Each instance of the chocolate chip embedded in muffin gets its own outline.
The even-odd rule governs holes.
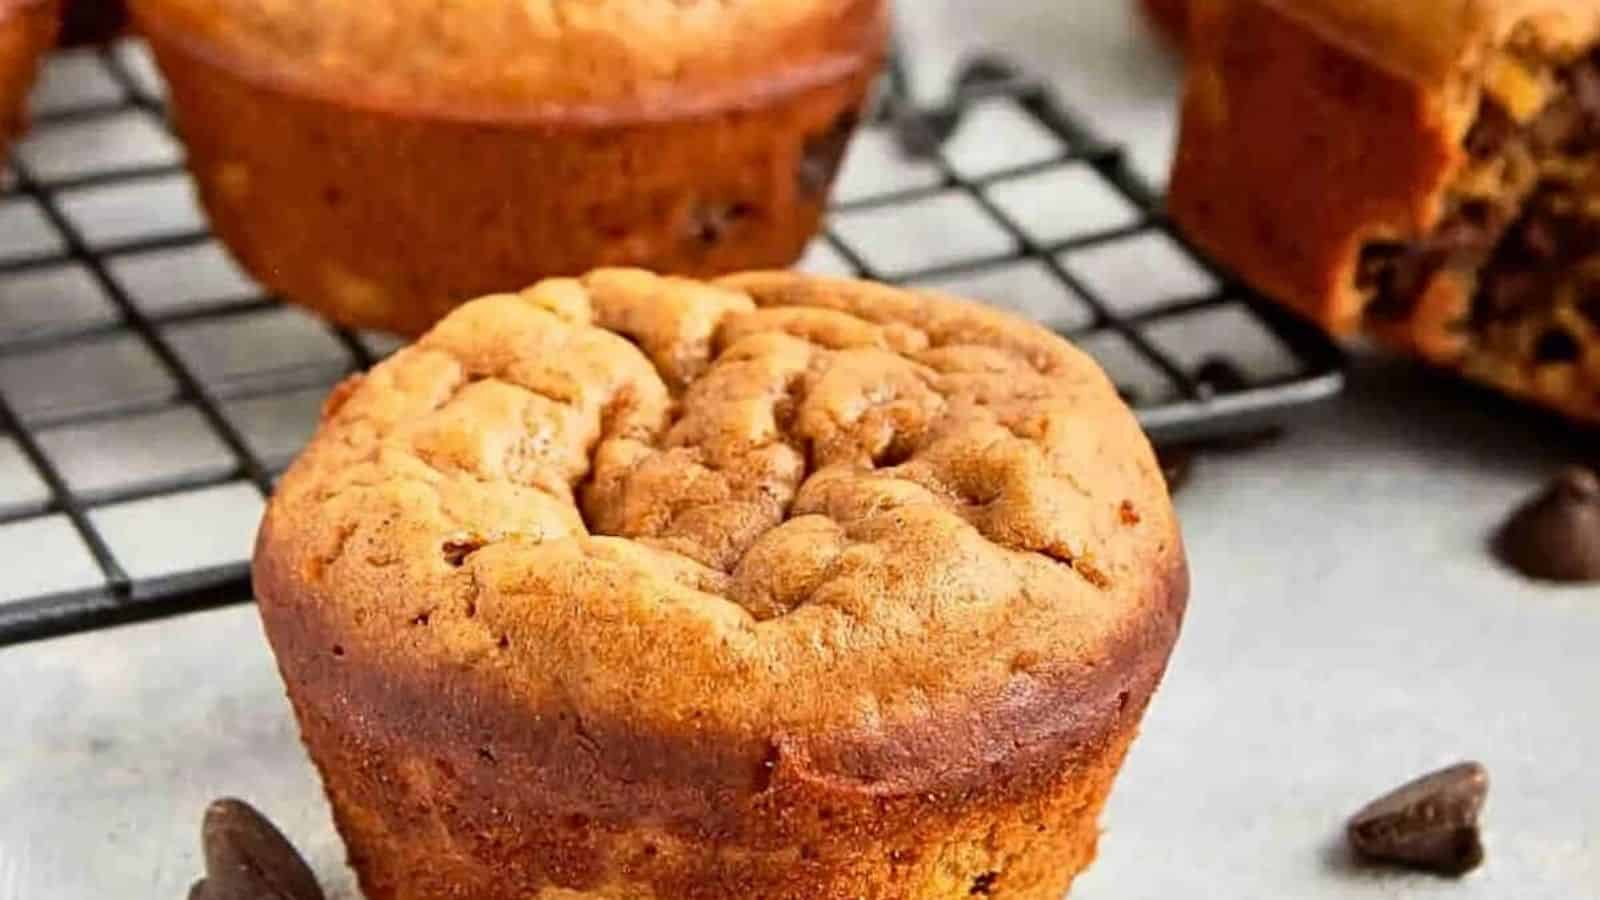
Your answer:
[[[1306,0],[1291,11],[1273,0],[1218,0],[1193,20],[1182,131],[1167,204],[1188,238],[1261,291],[1337,335],[1364,329],[1385,344],[1575,419],[1600,423],[1600,327],[1588,313],[1600,267],[1600,17],[1573,14],[1565,0],[1481,4],[1474,16],[1441,16],[1431,3],[1349,4],[1334,0]]]
[[[1592,469],[1573,466],[1559,474],[1550,485],[1517,509],[1496,534],[1495,547],[1502,561],[1529,577],[1559,582],[1586,583],[1600,581],[1600,480]]]
[[[1352,817],[1347,826],[1347,836],[1353,848],[1365,859],[1401,865],[1457,877],[1478,867],[1485,858],[1477,821],[1488,789],[1488,775],[1480,763],[1466,762],[1423,776],[1371,802]]]
[[[1133,417],[1094,362],[1042,327],[973,303],[861,282],[762,272],[705,283],[629,270],[604,270],[470,303],[342,391],[270,502],[253,568],[261,612],[311,753],[367,894],[394,900],[526,900],[527,896],[915,900],[972,896],[1057,900],[1094,855],[1100,809],[1177,635],[1188,587],[1181,540],[1156,459]]]

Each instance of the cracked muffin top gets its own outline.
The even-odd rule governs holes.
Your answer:
[[[605,121],[613,117],[668,116],[808,86],[859,68],[862,53],[880,53],[886,32],[887,4],[882,0],[388,0],[382,4],[342,0],[132,0],[139,24],[247,75],[287,84],[297,90],[379,108],[426,111],[440,116],[507,116]]]
[[[630,270],[605,270],[463,305],[417,343],[334,391],[317,435],[280,484],[259,537],[255,577],[264,604],[291,597],[338,640],[325,652],[383,668],[397,678],[419,669],[483,683],[527,710],[563,710],[596,730],[620,721],[636,732],[757,742],[794,734],[880,734],[956,706],[1030,707],[1020,742],[1068,730],[1075,710],[1043,689],[1110,677],[1160,629],[1175,629],[1188,584],[1176,521],[1151,448],[1108,380],[1090,359],[1045,329],[974,303],[854,281],[757,272],[706,284]],[[940,733],[941,746],[978,751],[993,734]]]

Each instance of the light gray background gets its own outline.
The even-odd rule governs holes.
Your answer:
[[[1515,898],[1571,900],[1600,895],[1600,590],[1535,586],[1500,570],[1482,550],[1485,538],[1504,512],[1564,462],[1595,451],[1577,436],[1405,365],[1362,361],[1349,394],[1272,447],[1204,461],[1179,500],[1192,559],[1194,594],[1182,642],[1107,812],[1101,859],[1075,890],[1074,898]],[[183,619],[0,650],[0,900],[85,900],[181,897],[199,868],[195,831],[205,801],[222,794],[244,795],[270,813],[311,855],[336,896],[354,896],[314,778],[302,754],[252,608],[240,607]],[[1135,158],[1146,172],[1159,172],[1169,151],[1175,73],[1115,0],[1001,3],[920,0],[903,6],[903,25],[921,84],[939,85],[963,48],[1001,48],[1046,74],[1106,131],[1135,136]],[[1336,842],[1343,817],[1377,792],[1424,770],[1467,757],[1482,759],[1491,771],[1487,866],[1461,882],[1353,869]],[[164,519],[147,527],[180,531],[183,521]]]

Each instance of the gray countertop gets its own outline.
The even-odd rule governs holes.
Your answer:
[[[1183,639],[1106,813],[1100,859],[1073,896],[1136,900],[1187,897],[1600,899],[1600,590],[1532,585],[1499,568],[1484,551],[1486,536],[1513,504],[1582,451],[1577,436],[1403,364],[1361,360],[1348,393],[1267,447],[1203,460],[1179,499],[1194,571],[1193,597]],[[0,650],[0,684],[8,685],[0,742],[0,900],[85,900],[181,897],[198,871],[197,818],[209,799],[230,793],[256,802],[305,849],[337,898],[355,896],[313,774],[301,750],[253,609],[244,607]],[[904,5],[902,19],[920,81],[938,85],[964,47],[995,47],[1016,54],[1112,131],[1137,137],[1134,156],[1148,172],[1159,171],[1170,141],[1174,72],[1113,0],[978,4],[949,0]],[[1486,867],[1460,882],[1354,868],[1337,842],[1344,817],[1372,796],[1422,771],[1462,758],[1480,758],[1491,770]]]

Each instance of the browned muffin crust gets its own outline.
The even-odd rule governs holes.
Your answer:
[[[1055,898],[1093,855],[1098,810],[1174,641],[1188,586],[1176,524],[1151,450],[1108,381],[1089,360],[1043,329],[972,304],[860,283],[764,273],[704,284],[615,269],[466,305],[411,348],[335,394],[316,440],[284,479],[261,530],[255,577],[269,636],[367,892],[376,898],[497,897],[960,897]]]
[[[485,0],[443,3],[432,0],[390,0],[379,15],[371,7],[339,0],[133,0],[134,13],[187,54],[253,82],[344,107],[458,121],[607,124],[717,113],[830,81],[858,68],[863,55],[881,51],[888,6],[880,0],[722,0],[713,4],[672,0]]]
[[[693,276],[790,264],[815,233],[836,171],[884,54],[888,9],[884,0],[800,0],[685,4],[666,0],[407,2],[386,5],[384,15],[334,0],[291,5],[255,0],[135,0],[134,13],[170,83],[172,102],[203,203],[216,232],[249,272],[273,291],[346,325],[418,334],[463,299],[606,265],[636,265]]]
[[[54,43],[58,25],[58,6],[56,0],[0,0],[0,163],[4,162],[11,144],[25,129],[27,120],[27,98],[34,81],[39,61]]]
[[[1594,209],[1600,185],[1600,4],[1476,0],[1422,3],[1285,3],[1274,0],[1230,0],[1206,4],[1198,26],[1170,207],[1189,237],[1263,289],[1336,333],[1365,327],[1385,342],[1575,418],[1600,421],[1600,213]]]

